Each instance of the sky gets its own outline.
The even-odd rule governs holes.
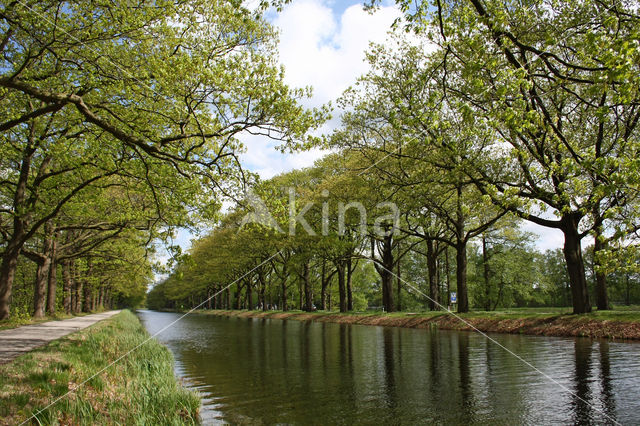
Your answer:
[[[271,23],[280,30],[279,59],[285,70],[285,82],[292,87],[312,87],[314,96],[303,104],[308,107],[318,107],[331,101],[335,107],[335,100],[361,75],[367,72],[368,67],[364,59],[370,42],[381,43],[385,41],[388,30],[395,19],[401,16],[396,6],[383,6],[376,14],[370,14],[363,10],[361,1],[295,0],[284,8],[281,13],[271,13],[267,15]],[[324,154],[319,149],[291,154],[281,154],[273,148],[277,143],[263,138],[246,136],[240,138],[248,150],[241,158],[244,166],[257,173],[264,179],[297,168],[310,166]],[[339,111],[334,110],[334,118],[325,124],[317,133],[328,133],[339,124]]]
[[[368,66],[365,60],[365,54],[371,42],[384,43],[391,25],[401,14],[393,2],[383,2],[383,6],[374,15],[364,11],[361,2],[354,0],[294,0],[279,13],[267,13],[267,19],[280,30],[279,61],[285,68],[285,82],[293,87],[313,87],[313,97],[303,103],[308,107],[318,107],[331,101],[335,108],[335,100],[360,76],[367,72]],[[278,143],[263,137],[247,135],[240,138],[247,150],[240,157],[243,167],[259,174],[264,180],[284,172],[313,165],[314,161],[322,156],[323,152],[317,149],[296,153],[281,153],[274,148]],[[540,235],[537,244],[539,250],[561,247],[563,238],[560,231],[547,229],[528,222],[522,227],[528,231]],[[320,128],[319,133],[328,133],[339,124],[340,111],[333,109],[333,119]],[[187,231],[181,231],[174,242],[178,244],[185,250],[189,248],[192,235]],[[166,256],[159,256],[160,260],[166,260]]]

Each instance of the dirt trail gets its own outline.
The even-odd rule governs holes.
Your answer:
[[[100,321],[110,317],[120,312],[116,310],[62,320],[46,322],[38,324],[28,325],[6,330],[0,331],[0,364],[7,363],[16,357],[48,343],[54,340],[90,326]]]

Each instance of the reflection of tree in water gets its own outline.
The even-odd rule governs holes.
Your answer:
[[[301,333],[300,342],[300,354],[301,364],[305,372],[309,373],[310,359],[310,344],[311,346],[310,337],[310,332],[311,322],[306,321],[301,324],[301,328],[300,335]]]
[[[303,322],[300,326],[300,335],[299,342],[301,374],[300,380],[301,390],[302,394],[311,395],[312,379],[311,374],[312,372],[310,359],[311,353],[310,348],[311,344],[310,337],[310,332],[311,322]]]
[[[431,330],[428,341],[429,345],[430,361],[429,365],[431,389],[429,390],[435,395],[441,388],[441,382],[440,378],[442,373],[441,370],[441,360],[440,356],[441,346],[441,339],[436,330]]]
[[[591,367],[591,358],[592,348],[591,341],[587,339],[576,339],[574,344],[575,358],[575,392],[572,403],[574,416],[574,424],[589,424],[593,422],[592,394],[590,385]]]
[[[604,411],[607,416],[611,419],[616,419],[615,400],[611,380],[609,350],[609,343],[606,341],[601,341],[599,345],[600,363],[600,376],[602,393],[601,398]]]
[[[264,360],[266,360],[269,355],[267,350],[268,338],[268,334],[269,330],[267,326],[267,318],[256,319],[255,331],[252,335],[252,344],[257,347],[255,361],[255,370],[251,373],[260,377],[260,383],[265,383],[268,379],[268,373],[262,368]]]
[[[322,363],[324,375],[326,378],[327,374],[327,347],[328,343],[327,334],[327,323],[323,322],[319,324],[321,324],[321,337],[322,359]]]
[[[288,370],[288,360],[287,339],[288,335],[287,326],[288,321],[282,321],[281,334],[281,346],[282,350],[281,357],[283,364],[285,375]]]
[[[457,334],[458,352],[459,381],[461,393],[462,423],[470,423],[473,419],[473,409],[474,405],[470,367],[469,350],[469,334],[463,332]]]
[[[337,379],[341,386],[341,393],[345,400],[350,402],[348,403],[356,406],[357,400],[355,382],[354,383],[355,378],[353,362],[353,350],[352,327],[347,324],[339,324],[339,338],[340,342],[339,353],[339,367],[340,375]]]
[[[385,388],[387,399],[386,399],[389,410],[395,410],[397,406],[397,394],[395,372],[395,353],[393,333],[398,331],[398,330],[386,327],[383,330],[383,347],[384,357],[385,379]]]

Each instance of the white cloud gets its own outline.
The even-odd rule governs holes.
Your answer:
[[[314,90],[313,104],[319,105],[334,100],[361,75],[368,70],[368,65],[365,61],[365,54],[370,42],[380,43],[385,41],[389,29],[394,20],[402,15],[395,7],[384,7],[374,14],[364,11],[359,4],[349,7],[337,18],[326,2],[321,0],[301,0],[290,4],[273,22],[281,30],[280,41],[280,59],[285,68],[286,80],[290,85],[298,87],[311,85]]]
[[[564,235],[559,229],[544,227],[529,221],[523,221],[521,228],[523,231],[530,232],[536,235],[537,237],[536,245],[537,249],[543,252],[550,249],[562,248],[564,244]]]
[[[280,29],[280,62],[285,68],[285,82],[293,87],[313,87],[313,97],[304,104],[309,107],[317,107],[337,99],[345,89],[354,83],[359,76],[367,72],[368,66],[365,60],[365,53],[371,42],[380,43],[384,42],[393,21],[401,15],[396,7],[384,7],[374,14],[370,14],[363,10],[360,3],[347,8],[338,16],[328,1],[318,0],[300,0],[287,5],[282,12],[274,17],[271,23]],[[248,151],[240,156],[244,166],[266,179],[283,172],[313,165],[314,161],[322,157],[326,152],[319,149],[285,155],[275,149],[277,143],[267,138],[243,134],[241,138]],[[323,126],[316,134],[329,133],[338,123],[339,110],[334,112],[335,118]]]

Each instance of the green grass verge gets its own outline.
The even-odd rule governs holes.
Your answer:
[[[153,338],[136,350],[83,385],[79,385],[94,374],[130,350],[143,343],[149,336],[135,315],[128,311],[124,311],[118,315],[17,358],[13,362],[0,366],[0,424],[17,424],[27,420],[57,398],[75,389],[55,404],[29,421],[34,424],[175,424],[198,424],[199,396],[179,384],[173,373],[173,358],[169,351]]]

